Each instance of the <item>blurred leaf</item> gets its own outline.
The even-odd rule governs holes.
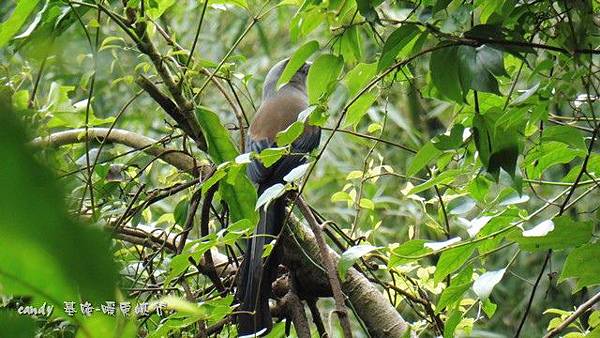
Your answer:
[[[423,183],[411,189],[407,194],[408,195],[416,194],[420,192],[424,191],[436,185],[446,184],[454,180],[457,176],[462,174],[462,170],[458,169],[453,169],[451,170],[443,171],[438,175]]]
[[[574,293],[586,286],[600,284],[600,264],[596,264],[598,259],[600,256],[600,243],[589,243],[572,250],[567,257],[561,274],[559,280],[561,282],[569,278],[575,278],[577,281],[576,286],[573,291]]]
[[[11,16],[4,22],[0,24],[0,48],[7,44],[10,40],[19,30],[36,7],[40,0],[18,0],[15,8]]]
[[[447,207],[449,214],[454,215],[458,215],[466,213],[472,210],[476,205],[475,201],[469,197],[465,196],[461,196],[452,200],[448,203]]]
[[[176,3],[176,0],[144,0],[146,3],[146,12],[150,18],[155,20],[162,16],[166,10],[167,10]]]
[[[358,10],[363,17],[369,22],[377,22],[379,18],[377,13],[375,9],[377,6],[383,2],[383,0],[356,0]]]
[[[352,64],[357,62],[362,59],[362,52],[361,35],[360,37],[358,26],[353,26],[348,28],[343,32],[339,42],[341,53],[345,61]]]
[[[447,131],[446,134],[439,135],[432,139],[431,143],[433,143],[436,148],[440,150],[445,150],[456,149],[461,146],[463,142],[463,138],[464,126],[461,124],[456,124],[451,128],[449,135]]]
[[[67,215],[61,190],[50,172],[33,159],[22,129],[8,108],[4,108],[0,118],[3,131],[0,135],[0,157],[7,162],[0,168],[0,185],[12,194],[0,194],[0,227],[2,234],[0,238],[0,282],[4,293],[9,295],[32,296],[34,305],[46,302],[54,305],[56,315],[63,313],[63,301],[85,299],[91,302],[99,302],[115,297],[116,279],[116,267],[111,257],[109,236],[96,227],[86,226],[75,222]],[[106,330],[113,330],[115,326],[114,320],[105,322]]]
[[[182,199],[176,206],[174,212],[173,210],[174,217],[176,224],[178,224],[182,226],[184,226],[188,215],[189,201],[188,199]]]
[[[457,327],[460,323],[463,317],[463,315],[461,311],[457,309],[457,310],[452,311],[448,319],[446,320],[444,328],[444,333],[443,337],[446,338],[450,338],[455,337],[454,333]]]
[[[19,338],[30,338],[35,336],[35,333],[38,326],[35,320],[28,316],[20,315],[12,309],[0,309],[0,336],[4,337]]]
[[[360,96],[348,109],[343,126],[344,128],[350,126],[356,126],[369,109],[377,99],[378,95],[373,92],[367,92]]]

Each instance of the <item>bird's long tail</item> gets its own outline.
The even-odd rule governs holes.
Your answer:
[[[241,305],[238,309],[240,313],[237,317],[239,336],[258,336],[269,332],[272,327],[272,319],[269,307],[269,299],[271,295],[271,284],[276,274],[279,263],[278,255],[272,255],[266,262],[262,257],[265,245],[278,235],[282,227],[285,216],[285,195],[271,202],[266,210],[261,209],[260,218],[253,236],[248,242],[241,271],[240,281],[238,289],[238,299]],[[265,187],[261,186],[258,190],[260,196]]]

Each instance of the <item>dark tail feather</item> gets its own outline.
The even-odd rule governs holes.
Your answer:
[[[264,267],[262,256],[265,244],[269,243],[281,230],[285,216],[285,197],[281,197],[270,204],[266,211],[261,209],[260,216],[254,235],[248,242],[241,271],[240,281],[238,289],[238,299],[242,305],[237,310],[244,312],[237,315],[238,329],[238,335],[252,335],[264,331],[261,335],[270,331],[273,325],[269,305],[269,299],[271,295],[271,284],[275,276],[279,262],[278,257],[270,257]],[[259,196],[262,192],[262,185],[259,189]]]

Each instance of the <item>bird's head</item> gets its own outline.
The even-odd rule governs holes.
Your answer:
[[[280,61],[273,66],[266,75],[263,88],[263,100],[277,94],[277,83],[281,76],[289,61],[289,57]],[[290,80],[285,86],[291,86],[303,92],[306,92],[306,80],[311,63],[306,61],[296,72]]]

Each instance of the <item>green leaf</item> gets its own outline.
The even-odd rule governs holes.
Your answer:
[[[583,137],[580,131],[573,127],[559,125],[557,126],[552,126],[544,128],[542,136],[542,141],[557,141],[571,146],[577,149],[581,149],[585,150],[587,148]]]
[[[432,52],[430,60],[430,69],[432,82],[433,84],[443,96],[458,103],[464,103],[464,97],[461,85],[461,79],[459,75],[458,52],[458,47],[454,46],[440,48]],[[442,43],[437,46],[441,46],[444,44]]]
[[[277,83],[277,88],[281,87],[290,81],[294,75],[303,65],[310,56],[319,49],[319,43],[313,40],[306,43],[296,50],[289,60]]]
[[[444,184],[454,181],[455,177],[463,173],[463,171],[459,169],[453,169],[451,170],[447,170],[442,172],[438,175],[423,183],[411,189],[406,195],[410,195],[418,193],[431,188],[436,185]]]
[[[356,0],[358,10],[363,17],[369,22],[377,22],[379,18],[376,10],[375,9],[383,0]]]
[[[495,25],[485,24],[483,25],[478,25],[474,26],[468,31],[463,34],[467,38],[484,39],[492,40],[505,41],[526,42],[520,35],[514,32],[511,32],[501,26]],[[532,47],[501,44],[503,45],[491,43],[486,44],[493,48],[505,51],[525,61],[526,61],[524,57],[521,53],[535,53],[535,51]]]
[[[471,282],[458,285],[453,285],[446,288],[442,293],[436,305],[435,313],[439,313],[447,307],[450,309],[454,308],[460,301],[463,295],[471,286]]]
[[[587,286],[600,284],[600,264],[597,264],[600,253],[600,243],[590,243],[572,250],[567,257],[561,274],[559,280],[561,282],[569,278],[574,278],[577,280],[576,287],[573,291],[573,293]]]
[[[150,3],[148,4],[154,4],[148,7],[146,11],[149,17],[156,20],[157,19],[164,14],[164,12],[174,5],[176,2],[176,0],[152,0],[148,2]]]
[[[352,200],[351,196],[346,192],[344,191],[338,191],[331,196],[331,202],[339,202],[344,201],[342,202],[347,202]]]
[[[4,308],[0,310],[0,336],[4,337],[21,338],[26,338],[35,337],[38,326],[35,319],[28,316],[19,315],[14,309]]]
[[[424,247],[425,240],[419,239],[414,240],[410,240],[395,248],[391,252],[390,259],[388,263],[388,267],[396,267],[410,262],[416,260],[416,258],[410,258],[427,254],[432,252],[432,250],[428,248]]]
[[[483,65],[483,67],[491,73],[496,76],[508,76],[508,75],[504,67],[504,63],[503,52],[499,50],[491,48],[486,45],[481,46],[476,48],[476,52],[477,62]]]
[[[452,312],[449,317],[446,321],[444,327],[444,333],[443,337],[446,338],[451,338],[455,337],[454,333],[457,327],[460,323],[463,317],[463,315],[461,311],[457,309],[457,310],[452,311]]]
[[[258,222],[258,214],[255,209],[257,198],[256,190],[245,174],[236,173],[235,175],[232,171],[228,171],[227,179],[221,181],[219,188],[219,192],[229,207],[230,216],[233,223],[245,219],[250,220],[253,227]]]
[[[354,264],[356,260],[373,251],[380,249],[380,247],[376,247],[371,245],[357,245],[346,250],[341,256],[338,263],[338,271],[341,279],[345,280],[348,269]]]
[[[580,222],[572,220],[569,216],[562,216],[552,219],[554,229],[543,236],[535,236],[527,237],[522,234],[518,234],[514,235],[514,239],[524,251],[535,251],[552,249],[555,250],[562,250],[568,248],[579,246],[588,242],[592,236],[593,226],[593,222]]]
[[[516,164],[523,142],[523,131],[526,123],[525,118],[525,114],[519,109],[510,109],[504,112],[500,108],[492,107],[484,114],[476,114],[473,119],[473,140],[479,153],[479,157],[482,163],[489,173],[490,173],[498,180],[501,168],[515,178]]]
[[[318,57],[311,66],[307,78],[309,104],[317,104],[322,96],[327,96],[332,90],[332,84],[336,82],[339,75],[343,67],[343,62],[342,58],[331,54],[323,54]]]
[[[277,133],[276,138],[276,142],[279,147],[283,147],[288,145],[292,143],[303,133],[304,129],[304,121],[297,121],[293,123],[288,127],[284,130]]]
[[[221,4],[232,5],[248,10],[249,7],[247,1],[245,0],[209,0],[209,4]]]
[[[417,153],[413,159],[407,171],[407,176],[412,176],[418,173],[422,169],[430,162],[439,156],[443,152],[436,148],[432,142],[427,142]]]
[[[216,113],[204,107],[200,106],[196,108],[196,116],[206,138],[208,149],[208,153],[216,164],[220,164],[224,162],[233,160],[239,153],[232,140],[231,140],[229,132],[225,129]]]
[[[359,30],[359,26],[352,26],[344,30],[339,40],[340,52],[346,62],[353,64],[361,60],[362,58],[362,51],[363,45],[361,40],[361,36]]]
[[[348,89],[348,93],[349,97],[353,97],[361,90],[372,80],[376,73],[377,69],[377,64],[375,63],[365,64],[367,63],[360,63],[347,73],[344,79],[344,83]]]
[[[486,65],[502,62],[497,60],[489,59],[495,56],[492,54],[488,54],[480,55],[479,49],[484,46],[476,48],[469,46],[457,46],[457,53],[459,64],[459,74],[463,95],[466,95],[469,89],[501,95],[498,88],[498,83],[494,76],[490,73],[486,67]],[[502,56],[500,52],[500,60]]]
[[[377,72],[380,72],[384,69],[386,69],[394,63],[395,59],[403,48],[409,44],[409,43],[420,31],[416,25],[407,24],[400,27],[390,34],[384,44],[381,57],[380,56],[377,68]]]
[[[431,142],[437,149],[442,150],[458,149],[463,143],[463,138],[464,126],[461,124],[455,124],[450,131],[449,136],[448,133],[434,137]]]
[[[356,126],[367,112],[367,111],[373,104],[377,98],[377,94],[371,92],[367,92],[359,97],[348,109],[345,119],[343,127],[353,126],[356,127]]]
[[[0,24],[0,48],[7,44],[10,40],[19,30],[32,12],[37,6],[40,0],[19,0],[11,16],[4,22]]]
[[[488,317],[488,318],[492,318],[497,308],[497,304],[494,303],[488,298],[482,302],[482,308]]]
[[[186,221],[188,212],[189,204],[189,200],[187,199],[183,199],[177,204],[173,213],[173,214],[176,224],[183,226],[184,226]]]
[[[281,157],[288,153],[288,148],[284,147],[279,147],[277,148],[266,148],[262,150],[258,157],[265,167],[269,167],[276,163]]]
[[[182,252],[182,253],[173,257],[169,263],[169,271],[165,280],[165,285],[184,272],[191,265],[190,258],[199,263],[203,255],[203,254],[211,248],[216,245],[215,236],[216,235],[212,234],[205,238],[186,243]]]
[[[527,155],[524,162],[528,175],[532,178],[537,178],[541,177],[544,171],[556,165],[571,162],[577,157],[583,157],[586,155],[586,151],[582,149],[575,149],[571,148],[565,143],[553,141],[547,141],[549,142],[542,143],[530,151]]]
[[[469,244],[450,249],[442,253],[438,262],[436,268],[434,275],[434,279],[435,283],[439,283],[441,281],[447,276],[461,267],[470,257],[474,251],[477,246],[476,242]]]

